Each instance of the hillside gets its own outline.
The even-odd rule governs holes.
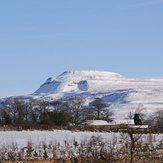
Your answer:
[[[33,94],[25,96],[21,96],[18,98],[32,98],[42,100],[68,100],[75,96],[84,96],[87,100],[87,104],[96,97],[100,97],[107,103],[111,104],[111,108],[114,112],[116,118],[124,119],[129,111],[134,111],[139,108],[143,108],[143,111],[149,114],[163,107],[163,79],[139,79],[127,78],[117,73],[96,71],[67,71],[62,74],[56,77],[51,77],[46,80],[46,82],[41,85],[39,89],[34,92]]]

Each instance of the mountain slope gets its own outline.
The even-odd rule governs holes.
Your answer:
[[[57,77],[51,78],[50,78],[32,95],[37,96],[41,96],[53,99],[69,97],[73,95],[83,94],[84,95],[104,95],[106,94],[107,95],[103,97],[106,101],[111,102],[123,102],[127,101],[131,103],[162,103],[163,97],[163,79],[132,79],[126,78],[120,75],[120,74],[108,72],[92,71],[67,71]]]
[[[48,79],[45,83],[41,85],[39,89],[32,94],[27,96],[22,96],[18,98],[33,98],[41,100],[68,100],[75,96],[82,96],[86,98],[88,103],[96,97],[100,97],[107,103],[111,104],[111,108],[115,113],[115,118],[119,118],[124,119],[129,111],[134,110],[143,106],[143,111],[149,114],[163,107],[163,79],[132,79],[124,77],[119,74],[110,72],[92,71],[67,71],[62,74],[56,77],[52,77]]]
[[[93,91],[104,91],[101,86],[103,85],[103,84],[108,86],[109,83],[107,82],[112,81],[121,80],[123,79],[119,74],[107,72],[91,71],[67,71],[55,78],[50,78],[34,93],[50,93],[69,92],[73,92],[88,91],[92,92]]]

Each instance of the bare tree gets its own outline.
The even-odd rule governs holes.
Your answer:
[[[139,134],[135,133],[135,129],[129,128],[128,129],[126,135],[125,133],[121,134],[122,139],[125,143],[127,148],[129,148],[130,154],[130,163],[133,163],[134,161],[134,154],[136,146],[136,143],[139,141],[142,136],[142,134]]]
[[[73,98],[71,102],[68,103],[68,104],[71,109],[72,118],[72,122],[77,126],[83,121],[83,117],[82,113],[84,106],[85,102],[85,98],[81,96]]]
[[[128,117],[127,118],[133,119],[134,115],[134,114],[138,114],[142,116],[143,116],[143,112],[145,109],[145,108],[142,104],[138,104],[138,106],[136,107],[131,107],[129,113],[128,112]]]
[[[163,132],[163,110],[160,109],[160,110],[155,113],[154,118],[155,127],[161,132]]]
[[[27,111],[25,106],[25,102],[21,100],[13,99],[11,99],[7,101],[7,103],[6,107],[8,110],[10,114],[11,120],[12,118],[12,123],[15,124],[22,124],[24,120],[26,115],[27,115]]]
[[[112,111],[109,110],[109,105],[106,104],[103,100],[99,98],[94,98],[96,99],[89,104],[89,109],[92,114],[93,115],[95,119],[99,120],[102,119],[110,121],[112,120],[111,118],[113,114]]]
[[[1,124],[6,125],[12,124],[11,123],[12,120],[10,114],[9,109],[5,108],[1,108],[3,109],[0,109],[0,117],[1,121],[0,119]]]

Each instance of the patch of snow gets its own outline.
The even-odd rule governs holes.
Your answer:
[[[132,125],[128,127],[133,128],[137,128],[140,129],[138,128],[143,129],[147,129],[148,127],[148,125]]]
[[[94,125],[98,126],[103,125],[108,125],[109,123],[107,121],[103,120],[89,120],[85,122],[87,123],[85,124],[90,125]]]
[[[127,124],[134,125],[134,120],[133,119],[127,120],[120,119],[118,120],[119,119],[115,120],[112,122],[108,124],[116,125],[123,124]]]

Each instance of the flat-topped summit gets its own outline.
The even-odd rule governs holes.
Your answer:
[[[154,91],[159,91],[163,90],[163,80],[161,79],[132,79],[124,77],[118,73],[101,71],[65,71],[60,75],[56,77],[51,77],[47,79],[45,83],[43,83],[40,87],[35,93],[36,94],[53,94],[53,98],[55,93],[56,94],[61,93],[67,94],[78,93],[84,92],[95,93],[104,93],[109,92],[115,90],[128,90],[143,91],[147,92]]]
[[[72,92],[83,91],[87,91],[91,89],[92,88],[91,83],[96,83],[95,87],[96,85],[97,89],[100,82],[112,81],[113,80],[119,80],[123,78],[120,74],[111,72],[97,71],[66,71],[60,75],[56,77],[51,77],[46,80],[46,82],[34,93],[48,93],[67,92]]]
[[[123,77],[120,74],[112,72],[100,71],[91,71],[93,70],[88,71],[84,70],[86,71],[66,71],[64,72],[60,75],[56,77],[52,77],[48,78],[46,82],[49,82],[55,80],[62,80],[63,82],[64,78],[66,80],[71,80],[75,78],[80,80],[81,79],[102,79],[102,78],[104,79],[109,78],[107,79],[114,78]]]
[[[66,71],[64,72],[60,75],[58,76],[70,76],[68,75],[75,76],[80,76],[81,75],[82,77],[86,76],[84,77],[88,76],[87,77],[91,76],[96,77],[107,77],[105,76],[112,77],[121,77],[121,75],[117,73],[104,71],[100,71],[88,70],[84,70],[80,71]]]

